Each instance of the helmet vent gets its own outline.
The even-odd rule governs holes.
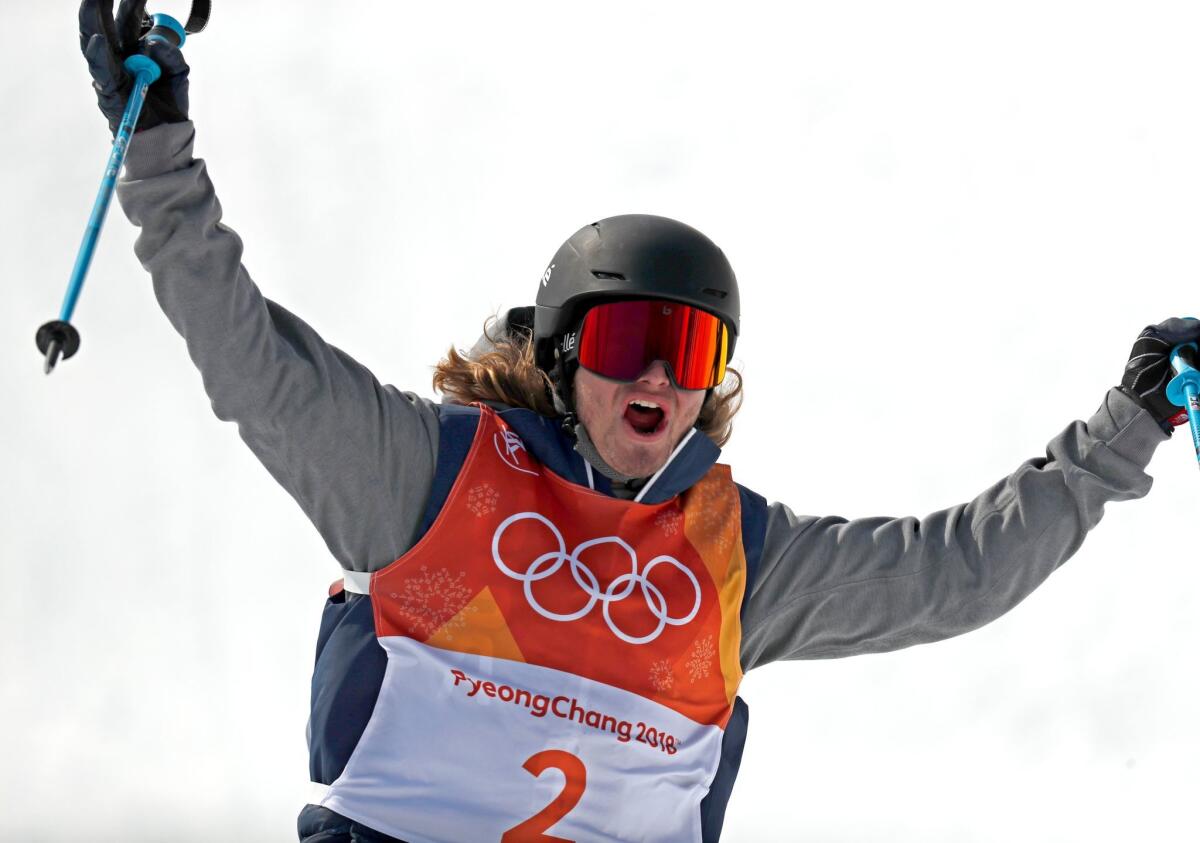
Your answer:
[[[726,298],[728,294],[727,291],[710,288],[706,288],[701,291],[707,294],[722,299]]]
[[[612,280],[627,281],[626,277],[622,273],[609,272],[597,270],[592,270],[592,274],[595,278],[603,280]]]

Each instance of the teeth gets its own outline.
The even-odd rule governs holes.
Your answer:
[[[656,403],[634,399],[630,403],[631,405],[647,409],[660,409]]]

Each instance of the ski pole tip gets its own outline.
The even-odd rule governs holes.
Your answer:
[[[68,359],[78,351],[80,344],[80,337],[78,331],[68,322],[61,320],[54,320],[41,326],[37,332],[35,340],[38,348],[44,355],[44,372],[48,375],[52,372],[60,359]]]
[[[52,373],[59,358],[61,350],[61,345],[57,339],[51,341],[49,348],[47,350],[44,365],[44,372],[47,376]]]

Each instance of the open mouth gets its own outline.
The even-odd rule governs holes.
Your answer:
[[[627,404],[623,417],[636,434],[645,437],[651,437],[665,429],[666,414],[663,409],[653,402],[636,399]]]

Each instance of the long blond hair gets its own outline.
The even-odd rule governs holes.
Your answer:
[[[432,380],[434,389],[454,402],[463,404],[490,401],[528,409],[545,416],[554,417],[556,412],[551,396],[552,384],[548,376],[536,365],[534,344],[528,331],[516,330],[510,333],[493,330],[498,320],[491,316],[483,326],[484,335],[493,347],[472,357],[452,347],[436,366]],[[743,381],[740,372],[729,366],[724,382],[708,395],[701,409],[696,426],[720,446],[726,444],[732,434],[732,420],[742,404]]]

